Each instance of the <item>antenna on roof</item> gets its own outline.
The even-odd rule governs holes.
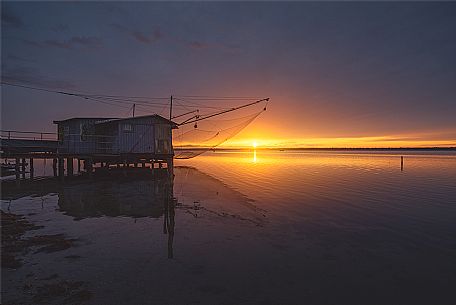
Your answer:
[[[170,122],[172,119],[172,111],[173,101],[173,97],[171,94],[170,100],[170,104],[169,117]]]

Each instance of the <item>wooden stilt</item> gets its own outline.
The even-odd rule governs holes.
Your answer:
[[[67,159],[67,176],[73,176],[74,171],[73,168],[73,158],[69,157]]]
[[[29,159],[30,169],[30,179],[33,179],[34,177],[34,165],[33,160],[34,162],[33,158],[31,158]]]
[[[90,159],[85,159],[84,162],[85,167],[86,171],[89,175],[92,175],[93,171],[93,160],[89,158]]]
[[[53,160],[53,176],[56,177],[57,177],[57,160],[55,157]]]
[[[64,180],[65,171],[64,170],[64,158],[60,158],[62,157],[58,158],[58,175],[61,180]]]
[[[25,179],[26,167],[26,159],[24,158],[22,158],[21,163],[21,175],[22,179]]]
[[[167,170],[169,175],[173,175],[173,158],[169,158],[168,160],[167,158]]]
[[[20,158],[15,158],[15,172],[16,180],[19,180],[20,178]]]

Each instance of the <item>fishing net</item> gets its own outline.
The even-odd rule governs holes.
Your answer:
[[[260,110],[254,112],[250,109],[250,113],[241,115],[235,111],[228,114],[222,114],[212,119],[194,120],[187,124],[180,125],[178,129],[174,130],[173,135],[173,144],[176,159],[189,159],[195,157],[215,148],[237,135],[259,116],[267,108],[263,105]],[[209,114],[199,116],[202,117],[209,116]]]

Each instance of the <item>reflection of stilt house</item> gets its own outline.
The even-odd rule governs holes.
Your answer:
[[[103,166],[108,166],[114,164],[162,163],[166,163],[171,169],[174,153],[172,143],[172,129],[177,128],[177,124],[158,115],[143,116],[119,119],[111,118],[73,118],[54,122],[58,127],[58,154],[62,157],[67,157],[70,165],[70,159],[75,158],[86,161],[86,169],[91,170],[94,163],[99,163]]]
[[[100,181],[94,180],[62,187],[58,190],[59,194],[58,206],[61,211],[70,216],[80,219],[93,217],[106,216],[116,217],[119,216],[125,216],[137,218],[142,217],[151,217],[158,218],[163,216],[166,207],[173,196],[172,175],[162,175],[159,177],[134,179],[136,178],[122,179],[105,179]]]

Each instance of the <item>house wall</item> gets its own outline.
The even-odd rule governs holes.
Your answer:
[[[154,123],[152,118],[139,118],[137,119],[123,120],[117,123],[118,136],[115,143],[113,150],[118,153],[155,153],[154,138]]]
[[[123,120],[118,122],[118,137],[114,149],[119,153],[140,153],[163,154],[173,154],[172,143],[172,138],[171,125],[163,123],[163,121],[155,117],[146,117],[144,118],[134,118]]]
[[[118,129],[116,124],[109,124],[107,125],[96,125],[95,132],[97,136],[96,139],[96,152],[100,154],[117,154],[118,138],[118,133],[119,135]]]
[[[156,149],[157,154],[172,154],[173,152],[172,141],[172,135],[171,126],[168,124],[156,124],[155,135],[155,140],[154,145]]]
[[[63,122],[58,123],[59,151],[60,153],[73,154],[86,154],[93,153],[96,148],[96,137],[93,135],[94,131],[94,126],[95,120],[91,119],[80,119],[76,120],[71,120]]]
[[[145,154],[173,154],[171,126],[160,119],[156,117],[141,117],[114,121],[101,124],[94,124],[100,119],[76,119],[58,123],[59,137],[61,140],[59,143],[59,149],[61,153],[70,154],[124,154],[128,153]]]

